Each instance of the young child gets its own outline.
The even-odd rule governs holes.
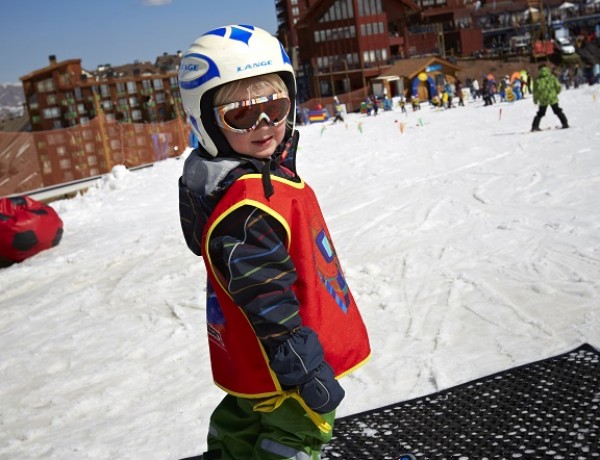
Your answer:
[[[337,379],[359,367],[371,356],[367,332],[348,287],[313,190],[296,173],[295,156],[299,135],[294,129],[296,85],[292,64],[279,41],[262,29],[236,24],[209,31],[196,40],[181,59],[179,82],[183,105],[200,145],[187,157],[179,183],[181,225],[188,247],[203,258],[207,274],[207,327],[214,383],[228,393],[211,416],[205,459],[242,460],[319,459],[322,445],[331,439],[335,411],[345,394]]]
[[[544,63],[539,66],[539,73],[534,81],[533,90],[533,103],[539,105],[538,110],[533,120],[531,132],[541,131],[540,125],[541,119],[545,116],[548,105],[550,106],[553,112],[559,119],[563,129],[569,128],[568,120],[562,109],[559,105],[559,100],[558,96],[561,90],[561,85],[557,78],[552,74],[550,70]]]

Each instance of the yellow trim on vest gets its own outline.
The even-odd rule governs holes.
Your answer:
[[[272,181],[277,181],[298,189],[301,189],[305,187],[305,182],[301,177],[299,182],[293,181],[279,176],[271,175],[270,177]],[[238,180],[257,179],[262,181],[262,175],[257,173],[247,174],[237,179]]]
[[[275,396],[279,394],[283,391],[278,382],[277,379],[273,379],[277,387],[277,391],[261,393],[255,393],[251,394],[232,391],[217,382],[213,379],[213,383],[219,388],[225,392],[233,396],[245,399],[255,399],[270,398]],[[271,374],[274,375],[272,372],[271,370]]]
[[[291,398],[296,400],[304,409],[311,420],[323,433],[331,433],[332,427],[322,416],[311,409],[297,391],[289,390],[271,398],[261,401],[254,405],[253,410],[256,412],[271,412],[277,409],[286,399]]]
[[[371,352],[369,352],[369,355],[363,360],[351,368],[344,372],[336,376],[336,380],[338,380],[353,372],[358,369],[364,365],[370,360],[371,356]]]

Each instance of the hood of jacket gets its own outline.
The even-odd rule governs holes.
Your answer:
[[[299,180],[297,175],[295,159],[299,135],[295,130],[291,137],[278,148],[271,158],[263,160],[237,154],[212,156],[200,148],[193,150],[185,161],[182,175],[179,181],[179,198],[180,220],[185,239],[188,246],[195,254],[200,255],[200,249],[198,245],[207,221],[221,198],[232,183],[243,175],[257,173],[262,175],[264,192],[267,199],[273,192],[270,176],[274,175]]]
[[[543,68],[539,69],[539,78],[546,78],[550,76],[551,76],[551,72],[549,68],[547,67],[541,67]]]

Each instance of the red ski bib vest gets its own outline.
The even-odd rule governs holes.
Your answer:
[[[265,198],[260,174],[250,174],[240,178],[230,187],[218,204],[207,223],[202,242],[202,254],[206,265],[209,282],[215,294],[209,292],[207,308],[209,345],[213,375],[216,384],[229,393],[241,397],[258,398],[276,395],[282,392],[277,379],[270,369],[266,354],[242,308],[235,304],[217,275],[210,259],[208,244],[212,232],[222,219],[241,206],[248,205],[259,208],[279,221],[287,233],[286,245],[297,272],[297,280],[292,288],[299,302],[301,322],[316,332],[323,347],[326,361],[331,365],[338,378],[361,366],[371,356],[367,331],[351,293],[347,285],[316,197],[311,188],[303,182],[298,183],[271,175],[274,193],[269,199]]]

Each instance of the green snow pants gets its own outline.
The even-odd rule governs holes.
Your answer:
[[[220,456],[214,456],[221,460],[319,460],[322,445],[331,441],[335,411],[321,415],[332,428],[327,434],[320,430],[308,416],[299,402],[291,398],[286,400],[277,408],[271,412],[259,412],[253,410],[255,401],[235,397],[227,394],[211,416],[208,438],[208,449],[210,453],[220,451]]]

